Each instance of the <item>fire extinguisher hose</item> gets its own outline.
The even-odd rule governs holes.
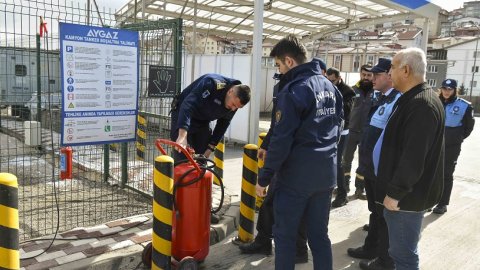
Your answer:
[[[224,187],[222,179],[214,169],[215,165],[213,160],[201,156],[192,158],[196,161],[202,172],[200,175],[189,181],[184,183],[183,180],[186,176],[198,169],[194,168],[187,171],[179,177],[179,178],[175,183],[173,189],[173,196],[174,208],[177,209],[175,197],[177,187],[178,188],[185,187],[193,184],[203,179],[204,175],[205,175],[206,171],[210,171],[213,175],[219,179],[220,183],[221,193],[220,202],[217,208],[210,211],[214,214],[220,211],[223,205],[224,199]],[[187,159],[175,162],[174,166],[177,166],[181,164],[191,162]],[[208,165],[209,162],[213,165]]]

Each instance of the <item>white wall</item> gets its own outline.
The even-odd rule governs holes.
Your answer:
[[[447,67],[447,78],[454,79],[458,81],[458,87],[463,83],[465,87],[469,89],[467,93],[470,93],[470,86],[472,78],[472,67],[474,63],[474,53],[476,45],[476,41],[471,41],[466,43],[452,47],[447,49],[447,59],[449,63],[453,63],[454,64]],[[474,81],[477,81],[477,86],[473,88],[472,94],[475,96],[480,95],[480,72],[477,72],[475,75]],[[480,67],[480,57],[477,57],[475,65]],[[480,53],[480,46],[479,51]]]
[[[251,71],[252,59],[252,55],[195,55],[195,64],[193,80],[206,73],[217,73],[222,75],[240,80],[244,84],[251,86],[252,82]],[[227,139],[245,143],[248,141],[249,116],[250,104],[238,111],[232,121],[230,126],[225,135]],[[271,103],[271,98],[273,94],[273,89],[274,81],[272,77],[276,70],[275,68],[262,68],[261,79],[262,85],[261,89],[252,89],[252,91],[261,91],[260,111],[264,111],[267,106]],[[192,81],[192,55],[187,55],[184,59],[184,67],[182,89],[189,85]]]

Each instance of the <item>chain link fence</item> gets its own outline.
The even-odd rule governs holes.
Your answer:
[[[57,229],[61,232],[72,228],[89,226],[129,216],[151,212],[151,203],[153,160],[159,154],[154,145],[155,138],[169,138],[169,114],[171,98],[148,98],[147,90],[149,64],[175,67],[177,76],[175,82],[176,91],[180,92],[182,45],[182,19],[168,21],[140,22],[110,10],[91,8],[68,1],[53,0],[37,1],[2,0],[0,6],[0,171],[17,175],[19,185],[20,236],[22,240],[53,234]],[[59,52],[59,22],[64,22],[135,30],[139,32],[140,45],[139,92],[139,116],[143,117],[141,132],[144,136],[143,141],[105,145],[92,145],[73,147],[73,180],[59,180],[59,168],[61,100],[61,86]],[[29,119],[41,122],[41,144],[33,146],[26,135],[30,132],[26,127]],[[47,24],[48,33],[41,38],[37,35],[40,25],[40,16]]]

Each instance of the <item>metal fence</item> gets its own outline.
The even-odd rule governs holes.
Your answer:
[[[151,212],[151,200],[149,196],[152,190],[153,159],[158,153],[152,141],[159,137],[168,137],[170,100],[165,98],[148,98],[146,92],[148,77],[148,65],[152,64],[176,67],[177,72],[176,91],[180,90],[181,74],[182,20],[142,22],[116,14],[112,11],[98,10],[66,1],[55,0],[35,1],[4,0],[0,4],[0,149],[0,171],[15,174],[19,181],[20,240],[47,235],[77,227],[88,226],[128,216]],[[60,75],[58,22],[64,22],[133,29],[139,31],[140,43],[140,72],[139,113],[146,121],[139,131],[144,135],[144,140],[130,143],[73,147],[74,170],[72,180],[63,181],[59,179],[60,121],[61,102],[60,95]],[[41,145],[32,147],[25,135],[32,131],[25,128],[26,120],[37,120],[41,122]],[[37,33],[40,25],[40,16],[47,22],[48,35],[38,39]],[[138,158],[140,151],[144,156]]]

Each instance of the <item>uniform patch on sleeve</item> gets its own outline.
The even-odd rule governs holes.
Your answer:
[[[277,110],[275,114],[275,119],[277,123],[281,120],[281,118],[282,114],[280,110]]]
[[[208,97],[210,94],[209,90],[205,90],[202,94],[202,96],[204,99]]]
[[[225,88],[226,84],[227,83],[221,82],[217,82],[216,87],[217,90],[220,90]]]

